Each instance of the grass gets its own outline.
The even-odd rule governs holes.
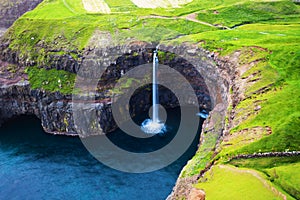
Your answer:
[[[276,1],[272,2],[247,2],[236,4],[231,5],[217,9],[201,11],[198,15],[198,19],[208,22],[212,24],[219,24],[231,27],[237,26],[237,25],[253,23],[275,19],[282,19],[290,17],[294,17],[295,15],[300,13],[300,8],[295,4],[291,1]]]
[[[209,132],[204,135],[205,139],[203,143],[201,143],[201,144],[195,155],[188,163],[184,168],[181,173],[181,177],[193,176],[198,174],[203,170],[204,170],[209,163],[212,159],[214,147],[215,147],[218,137],[218,135],[211,133],[213,132]]]
[[[231,130],[231,134],[237,133],[241,130],[251,130],[251,127],[262,127],[269,126],[272,130],[272,135],[266,134],[260,139],[257,135],[255,140],[250,143],[251,144],[240,142],[247,139],[247,134],[251,131],[247,131],[245,135],[241,135],[231,140],[230,139],[231,146],[224,146],[219,156],[226,156],[224,157],[242,154],[250,154],[258,152],[269,152],[292,151],[299,151],[300,137],[298,133],[300,125],[300,107],[298,102],[300,89],[299,91],[299,83],[296,82],[273,88],[272,90],[264,94],[261,94],[241,102],[236,109],[240,111],[239,115],[243,117],[245,113],[250,113],[250,116],[245,119],[237,126]],[[257,113],[253,112],[255,103],[258,101],[262,109]],[[240,141],[237,139],[241,137]]]
[[[215,122],[213,129],[213,132],[211,129],[207,130],[205,129],[201,132],[204,132],[201,137],[201,142],[200,146],[195,155],[188,163],[184,168],[181,173],[181,177],[193,176],[199,174],[212,162],[214,156],[214,152],[216,147],[217,142],[219,138],[219,134],[222,130],[223,129],[222,125],[222,121],[224,117],[219,113],[218,112],[210,113],[211,117],[210,115],[211,120]]]
[[[209,200],[221,199],[224,200],[240,200],[238,199],[250,200],[282,199],[268,188],[256,177],[249,173],[247,173],[245,169],[238,169],[233,167],[227,166],[223,168],[218,165],[216,165],[209,171],[206,174],[195,187],[202,189],[206,192],[206,199]],[[259,175],[263,177],[262,173]],[[272,185],[269,182],[268,185]],[[287,199],[293,199],[292,197]]]
[[[264,126],[269,125],[272,129],[273,133],[271,135],[267,136],[256,142],[252,143],[247,146],[240,149],[236,151],[236,154],[252,153],[261,151],[265,152],[280,151],[288,151],[299,150],[300,138],[298,133],[300,125],[300,107],[297,100],[299,96],[300,89],[299,84],[291,84],[283,86],[281,90],[277,88],[265,94],[256,97],[256,100],[261,100],[266,99],[268,100],[261,104],[262,108],[258,115],[252,117],[246,120],[240,125],[236,127],[233,131],[237,131],[243,129],[247,127]]]
[[[204,47],[210,49],[216,49],[221,48],[227,51],[233,50],[250,42],[268,36],[257,32],[257,24],[252,28],[255,32],[247,34],[248,38],[245,38],[245,30],[231,31],[232,32],[216,31],[214,28],[184,20],[154,19],[141,19],[137,17],[152,14],[163,15],[163,13],[156,13],[162,10],[168,13],[172,16],[177,16],[181,14],[172,14],[172,10],[160,9],[137,9],[130,1],[125,1],[120,4],[113,0],[106,2],[113,7],[127,8],[131,13],[118,13],[110,15],[94,14],[87,14],[82,7],[80,0],[69,2],[69,0],[48,0],[40,4],[38,8],[24,15],[15,25],[9,35],[9,39],[13,41],[11,45],[12,49],[25,49],[29,50],[36,46],[39,41],[46,40],[48,46],[52,47],[52,42],[47,42],[56,39],[59,47],[65,47],[70,46],[81,50],[87,45],[89,39],[96,29],[103,31],[108,31],[114,34],[118,32],[122,35],[118,38],[125,38],[132,37],[140,40],[151,41],[160,41],[173,39],[180,35],[187,35],[203,33],[200,37],[206,35],[203,39],[206,43]],[[199,9],[204,8],[210,8],[214,6],[228,6],[236,3],[239,1],[226,1],[226,5],[221,1],[205,4],[201,1],[194,1],[183,8],[173,9],[174,12],[182,9],[187,10],[191,7],[199,6]],[[61,41],[56,38],[58,34],[63,35],[67,40]],[[193,37],[188,36],[187,38],[183,37],[182,40],[188,41]],[[32,34],[36,39],[32,41],[28,39]],[[291,42],[293,38],[287,37],[279,39],[285,39]],[[281,31],[285,29],[279,29],[281,34],[286,34]],[[264,29],[271,30],[266,25]],[[28,55],[22,50],[22,54]],[[39,54],[39,52],[31,53],[32,54]],[[236,37],[242,34],[242,37]],[[288,0],[286,3],[291,4]]]
[[[291,18],[270,19],[270,21],[263,21],[267,19],[257,19],[262,21],[258,23],[244,25],[231,30],[218,30],[195,34],[180,38],[173,41],[175,44],[185,42],[183,41],[197,42],[203,47],[212,51],[218,52],[222,55],[228,55],[237,50],[241,51],[240,62],[241,65],[257,61],[254,66],[247,71],[242,76],[245,78],[255,73],[251,80],[255,80],[252,85],[246,88],[245,94],[246,99],[240,102],[235,109],[240,111],[236,115],[242,117],[247,117],[231,130],[231,134],[237,133],[242,130],[250,130],[256,127],[271,127],[272,135],[264,134],[260,137],[254,136],[255,139],[245,144],[246,138],[252,136],[246,131],[245,135],[241,135],[230,140],[231,146],[222,146],[217,159],[223,157],[227,158],[234,155],[243,154],[249,154],[257,152],[288,151],[299,150],[300,139],[299,132],[300,109],[299,100],[300,52],[299,39],[300,29],[299,20],[294,20],[294,16],[290,16]],[[295,197],[295,191],[299,191],[299,189],[289,189],[289,185],[275,183],[281,188],[290,194]],[[213,190],[214,186],[206,193],[213,194],[211,199],[223,199]],[[254,107],[257,103],[261,106],[260,112],[254,112]],[[191,162],[201,165],[201,161],[195,156]],[[274,158],[266,158],[270,165],[275,162]],[[200,170],[196,168],[187,174],[192,175]],[[297,180],[291,180],[294,186],[298,188]],[[241,23],[233,20],[233,24],[223,24],[230,26]],[[221,178],[227,177],[224,173],[215,176]],[[289,180],[287,176],[284,176],[281,181]],[[263,92],[259,91],[263,88],[268,88]],[[296,162],[291,159],[286,162]],[[228,187],[223,194],[229,191]],[[288,5],[295,7],[288,2]],[[249,22],[254,19],[249,18]],[[220,161],[226,161],[226,158]],[[223,181],[218,184],[222,185]],[[244,183],[241,179],[240,183]]]
[[[26,69],[26,73],[28,74],[31,86],[32,89],[36,89],[41,88],[47,91],[58,91],[64,94],[70,94],[73,90],[73,88],[75,80],[75,74],[70,73],[63,70],[58,70],[54,69],[48,70],[42,68],[42,69],[35,67],[30,67]]]
[[[300,110],[299,101],[299,93],[300,57],[300,40],[299,36],[300,32],[300,26],[297,24],[288,24],[257,24],[245,25],[232,30],[223,30],[211,31],[192,35],[175,40],[180,43],[187,40],[198,42],[204,47],[213,51],[218,51],[223,55],[229,55],[238,49],[240,50],[252,48],[258,46],[265,49],[264,51],[257,51],[258,55],[250,56],[250,58],[245,60],[245,56],[250,53],[248,51],[242,52],[242,63],[249,63],[253,61],[253,57],[263,59],[248,72],[243,76],[247,76],[255,72],[259,72],[255,77],[260,79],[246,89],[246,94],[247,98],[239,103],[237,110],[248,110],[249,117],[244,112],[236,113],[247,118],[231,130],[231,133],[237,132],[247,128],[262,126],[262,127],[269,126],[272,128],[273,134],[265,137],[244,147],[237,143],[236,148],[232,149],[232,154],[247,153],[252,153],[262,151],[274,151],[299,150],[299,114]],[[257,101],[261,101],[260,105],[262,108],[257,114],[250,109]],[[268,86],[269,91],[262,93],[257,91]]]
[[[300,185],[295,183],[299,182],[300,178],[300,173],[299,171],[300,165],[299,161],[298,163],[276,167],[269,169],[265,170],[268,175],[269,175],[271,180],[275,182],[274,183],[278,185],[286,191],[292,196],[296,199],[300,199]]]
[[[20,18],[7,33],[5,39],[10,41],[9,48],[14,51],[18,51],[22,60],[34,60],[38,61],[38,65],[48,65],[51,61],[46,58],[50,50],[61,51],[61,54],[69,54],[69,52],[80,52],[89,45],[89,40],[96,30],[106,31],[112,34],[121,43],[129,38],[145,41],[157,41],[173,39],[180,35],[185,35],[202,32],[215,29],[213,28],[181,19],[172,20],[168,19],[147,19],[139,18],[139,16],[131,13],[115,13],[111,15],[95,14],[90,14],[86,13],[80,0],[73,1],[67,0],[48,0],[40,4],[37,9],[27,13]],[[110,4],[117,6],[116,1],[109,1]],[[120,6],[124,4],[131,5],[124,1]],[[132,7],[137,10],[135,6]]]
[[[157,42],[165,40],[170,40],[182,35],[186,35],[213,30],[216,28],[209,27],[201,24],[195,23],[181,19],[144,19],[138,21],[136,25],[128,30],[122,31],[121,34],[124,38],[132,37],[138,40],[146,41],[150,41]]]
[[[287,61],[291,57],[295,60],[298,56],[298,52],[296,51],[299,47],[300,37],[299,39],[300,26],[297,24],[290,24],[276,25],[264,24],[256,23],[242,26],[232,30],[223,30],[209,31],[202,33],[195,34],[180,38],[174,41],[174,43],[181,43],[185,41],[195,42],[199,42],[201,46],[212,51],[216,51],[221,53],[223,55],[229,54],[234,51],[243,47],[260,46],[268,49],[272,51],[275,58],[277,53],[281,52],[280,53],[288,55]],[[289,53],[294,52],[294,55]]]
[[[75,14],[73,9],[68,3],[64,4],[64,1],[62,0],[53,0],[55,1],[49,0],[45,0],[47,1],[43,1],[35,10],[28,13],[23,16],[26,17],[27,17],[43,19],[59,19],[71,17]],[[58,12],[53,12],[55,10]]]
[[[129,0],[118,1],[112,0],[105,0],[105,1],[109,6],[110,7],[112,12],[129,12],[137,9],[137,7]]]
[[[115,95],[124,94],[124,93],[128,87],[129,89],[133,83],[134,82],[139,82],[139,80],[134,78],[120,78],[118,81],[118,87],[116,87],[112,88],[109,92],[111,93],[109,94]]]
[[[237,167],[248,168],[250,168],[262,171],[263,169],[289,165],[293,163],[299,163],[300,159],[300,157],[298,156],[293,156],[289,157],[263,157],[259,158],[243,159],[234,159],[229,162],[229,164]]]
[[[298,183],[300,179],[299,167],[300,167],[300,156],[294,156],[292,157],[279,157],[259,158],[243,159],[233,160],[229,162],[230,164],[240,168],[250,168],[258,170],[266,174],[268,180],[269,180],[275,184],[296,199],[300,199],[300,186]]]

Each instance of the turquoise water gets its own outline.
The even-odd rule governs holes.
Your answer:
[[[180,171],[187,161],[194,154],[197,145],[196,141],[182,157],[172,164],[160,170],[151,173],[137,174],[124,173],[107,167],[92,157],[82,144],[79,138],[63,136],[55,136],[45,133],[40,126],[40,121],[33,117],[26,116],[17,118],[6,123],[0,128],[0,199],[62,199],[82,199],[115,200],[157,200],[164,199],[170,194],[178,176]],[[162,144],[168,142],[169,138],[160,138],[158,137],[151,140]],[[123,134],[118,130],[111,134],[111,141]],[[134,143],[129,141],[123,143],[129,148]],[[122,140],[126,140],[125,136]]]

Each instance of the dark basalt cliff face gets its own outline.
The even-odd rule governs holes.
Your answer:
[[[42,2],[42,0],[1,0],[0,3],[0,28],[7,28],[11,26],[14,22],[16,20],[22,15],[28,11],[33,10],[38,4]]]
[[[48,68],[64,69],[74,73],[82,72],[91,73],[88,69],[90,65],[106,69],[98,85],[97,93],[92,104],[82,110],[82,120],[84,120],[86,112],[94,111],[97,117],[97,121],[87,125],[93,127],[95,123],[99,124],[101,128],[101,133],[95,133],[91,127],[90,134],[103,134],[115,130],[117,126],[112,115],[111,106],[112,100],[107,91],[114,86],[115,82],[125,74],[129,70],[140,65],[152,62],[152,52],[156,45],[143,42],[134,42],[129,45],[123,46],[114,46],[103,48],[88,49],[81,55],[82,59],[80,62],[73,59],[68,59],[64,56],[60,57],[60,62],[56,62],[51,66],[45,66]],[[159,51],[161,52],[160,59],[160,63],[168,66],[178,71],[187,79],[194,90],[199,102],[185,102],[188,104],[194,104],[200,108],[210,111],[217,107],[219,112],[224,116],[228,103],[228,93],[231,79],[230,74],[230,68],[224,63],[220,61],[214,60],[212,55],[195,46],[169,46],[159,45]],[[25,80],[20,80],[6,84],[3,77],[0,91],[0,123],[9,118],[23,114],[32,114],[41,119],[42,125],[47,132],[57,134],[75,135],[80,134],[81,129],[74,125],[74,119],[72,107],[72,95],[63,95],[59,92],[49,92],[38,89],[31,89],[29,82]],[[133,115],[146,111],[151,106],[151,93],[145,92],[136,92],[132,98],[130,109],[130,114]],[[176,107],[178,104],[176,97],[171,95],[170,91],[166,90],[160,96],[160,103],[168,107]],[[25,63],[20,63],[16,53],[4,53],[4,55],[2,50],[1,60],[19,65],[21,68]],[[78,74],[79,78],[83,74]],[[76,68],[70,67],[71,66],[76,66]],[[184,94],[184,88],[182,90]]]
[[[69,95],[61,95],[59,92],[51,93],[40,90],[32,90],[29,85],[28,81],[25,81],[14,84],[5,86],[1,86],[0,91],[0,108],[0,116],[1,121],[20,115],[25,114],[32,114],[37,116],[41,121],[42,125],[46,131],[52,133],[56,133],[75,134],[75,131],[73,127],[72,120],[70,120],[71,112],[71,107],[69,102],[71,98]]]
[[[26,80],[15,84],[3,86],[0,87],[0,123],[15,116],[22,115],[35,115],[40,119],[43,127],[46,132],[54,134],[77,135],[77,133],[74,125],[72,107],[72,95],[62,95],[61,93],[57,92],[52,93],[37,89],[31,89],[29,84]],[[110,116],[112,112],[106,104],[96,103],[92,105],[98,114],[97,116],[104,132],[108,132],[113,130],[117,127]]]

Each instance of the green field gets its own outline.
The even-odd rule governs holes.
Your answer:
[[[298,184],[300,177],[299,167],[300,163],[300,156],[293,156],[291,157],[278,157],[262,158],[242,159],[234,160],[230,161],[230,164],[239,167],[243,167],[252,168],[262,172],[267,176],[267,179],[273,182],[287,192],[296,199],[300,199],[300,192],[299,194],[300,189]]]
[[[284,192],[278,189],[268,181],[264,181],[264,176],[260,173],[256,171],[247,169],[240,169],[229,166],[220,165],[216,165],[209,171],[206,174],[195,187],[206,191],[206,199],[209,200],[221,199],[224,200],[237,200],[241,199],[248,200],[265,200],[270,199],[275,200],[283,199],[282,196],[283,195],[287,197],[287,199],[294,199]]]

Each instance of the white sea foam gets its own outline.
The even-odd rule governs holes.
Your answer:
[[[156,122],[151,119],[146,119],[142,124],[141,128],[143,132],[145,132],[147,134],[154,134],[152,135],[158,134],[162,134],[167,132],[167,130],[165,124],[160,122]]]

